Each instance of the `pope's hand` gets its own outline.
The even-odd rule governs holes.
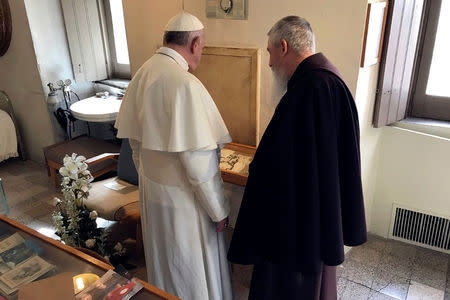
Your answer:
[[[226,228],[228,227],[229,221],[228,217],[226,217],[226,218],[216,223],[217,225],[216,233],[217,232],[221,232]]]

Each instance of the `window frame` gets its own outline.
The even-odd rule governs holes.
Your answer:
[[[417,60],[415,74],[415,79],[412,88],[409,111],[407,116],[411,117],[433,119],[445,121],[450,121],[450,97],[426,95],[426,91],[433,53],[439,18],[441,3],[442,5],[442,0],[436,0],[434,1],[427,1],[428,5],[422,28],[422,32],[423,38],[420,42],[419,47],[419,53]]]
[[[104,29],[105,41],[105,48],[108,53],[108,63],[110,67],[109,78],[131,79],[131,71],[130,64],[123,64],[117,63],[114,34],[113,29],[112,17],[109,0],[102,0],[102,9]]]

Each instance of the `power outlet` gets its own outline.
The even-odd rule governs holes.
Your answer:
[[[233,19],[244,20],[248,19],[248,0],[207,0],[206,11],[207,18],[228,19]]]

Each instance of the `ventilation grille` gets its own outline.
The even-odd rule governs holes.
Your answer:
[[[394,207],[392,227],[391,232],[393,238],[411,242],[418,245],[427,246],[434,249],[446,252],[450,252],[450,219],[445,218],[407,209],[398,206]]]

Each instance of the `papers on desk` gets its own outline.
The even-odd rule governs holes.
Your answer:
[[[112,190],[119,191],[127,187],[128,186],[121,183],[116,180],[114,180],[104,184],[104,186]]]
[[[0,290],[9,295],[16,291],[21,286],[35,280],[54,268],[54,266],[37,255],[36,247],[33,247],[31,241],[25,241],[20,234],[16,233],[0,241]]]

